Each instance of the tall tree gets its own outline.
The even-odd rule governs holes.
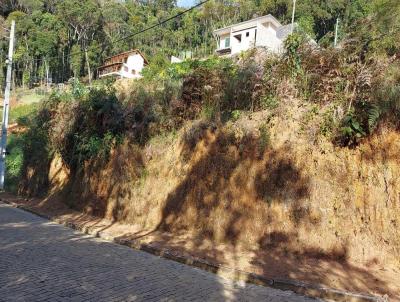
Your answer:
[[[78,0],[66,0],[57,5],[58,15],[70,26],[72,39],[81,46],[85,54],[85,58],[87,66],[89,81],[90,81],[92,77],[90,63],[88,56],[88,48],[90,44],[90,41],[94,40],[97,33],[101,31],[101,12],[99,4],[94,0],[88,0],[84,1]]]

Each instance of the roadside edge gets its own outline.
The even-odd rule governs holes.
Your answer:
[[[260,275],[212,263],[199,258],[182,256],[171,250],[159,248],[149,244],[141,243],[135,240],[120,239],[104,235],[103,233],[90,230],[90,228],[82,227],[70,221],[66,221],[43,214],[29,207],[12,202],[5,199],[0,199],[0,202],[3,202],[13,207],[26,211],[43,218],[52,221],[83,233],[107,240],[122,245],[167,259],[194,267],[238,281],[269,287],[282,290],[289,290],[302,295],[317,298],[327,299],[340,302],[388,302],[389,300],[387,296],[382,297],[359,293],[355,293],[347,291],[334,289],[317,285],[309,284],[298,281],[286,279],[270,279]]]

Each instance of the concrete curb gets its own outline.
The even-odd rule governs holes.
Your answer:
[[[2,199],[0,199],[3,202],[13,207],[18,208],[38,216],[65,226],[78,231],[122,245],[149,253],[160,257],[178,262],[210,272],[216,274],[223,276],[229,276],[229,278],[234,280],[273,288],[283,290],[289,290],[299,294],[311,297],[331,300],[335,301],[352,302],[389,302],[387,295],[382,297],[333,289],[317,285],[314,285],[292,280],[282,279],[269,279],[263,276],[223,266],[223,265],[211,263],[202,259],[191,257],[185,257],[173,251],[156,247],[149,244],[145,244],[135,240],[119,239],[104,235],[100,232],[92,231],[88,228],[82,227],[74,223],[67,221],[63,221],[38,212],[31,208]]]

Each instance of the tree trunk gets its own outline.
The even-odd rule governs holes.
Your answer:
[[[48,64],[46,60],[44,60],[45,67],[46,71],[46,91],[50,90],[49,89],[49,68]]]
[[[61,78],[61,82],[64,82],[65,70],[65,60],[64,55],[65,57],[64,50],[63,48],[62,55],[62,71]]]
[[[85,46],[85,56],[87,65],[88,73],[89,80],[89,84],[91,84],[92,77],[91,76],[91,72],[89,60],[88,55],[87,49]]]

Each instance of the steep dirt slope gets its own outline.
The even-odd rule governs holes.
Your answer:
[[[274,277],[287,277],[357,291],[395,295],[400,289],[395,279],[400,276],[400,133],[381,129],[377,134],[354,149],[338,147],[304,128],[304,116],[309,110],[294,99],[290,99],[273,114],[267,111],[244,115],[239,120],[222,125],[198,121],[188,123],[179,133],[153,138],[143,149],[126,142],[113,151],[109,163],[96,162],[88,163],[81,174],[72,177],[56,156],[52,162],[49,175],[52,190],[48,202],[60,197],[73,208],[117,222],[134,225],[136,232],[124,236],[139,237],[169,245],[184,252],[216,260],[224,264]]]

